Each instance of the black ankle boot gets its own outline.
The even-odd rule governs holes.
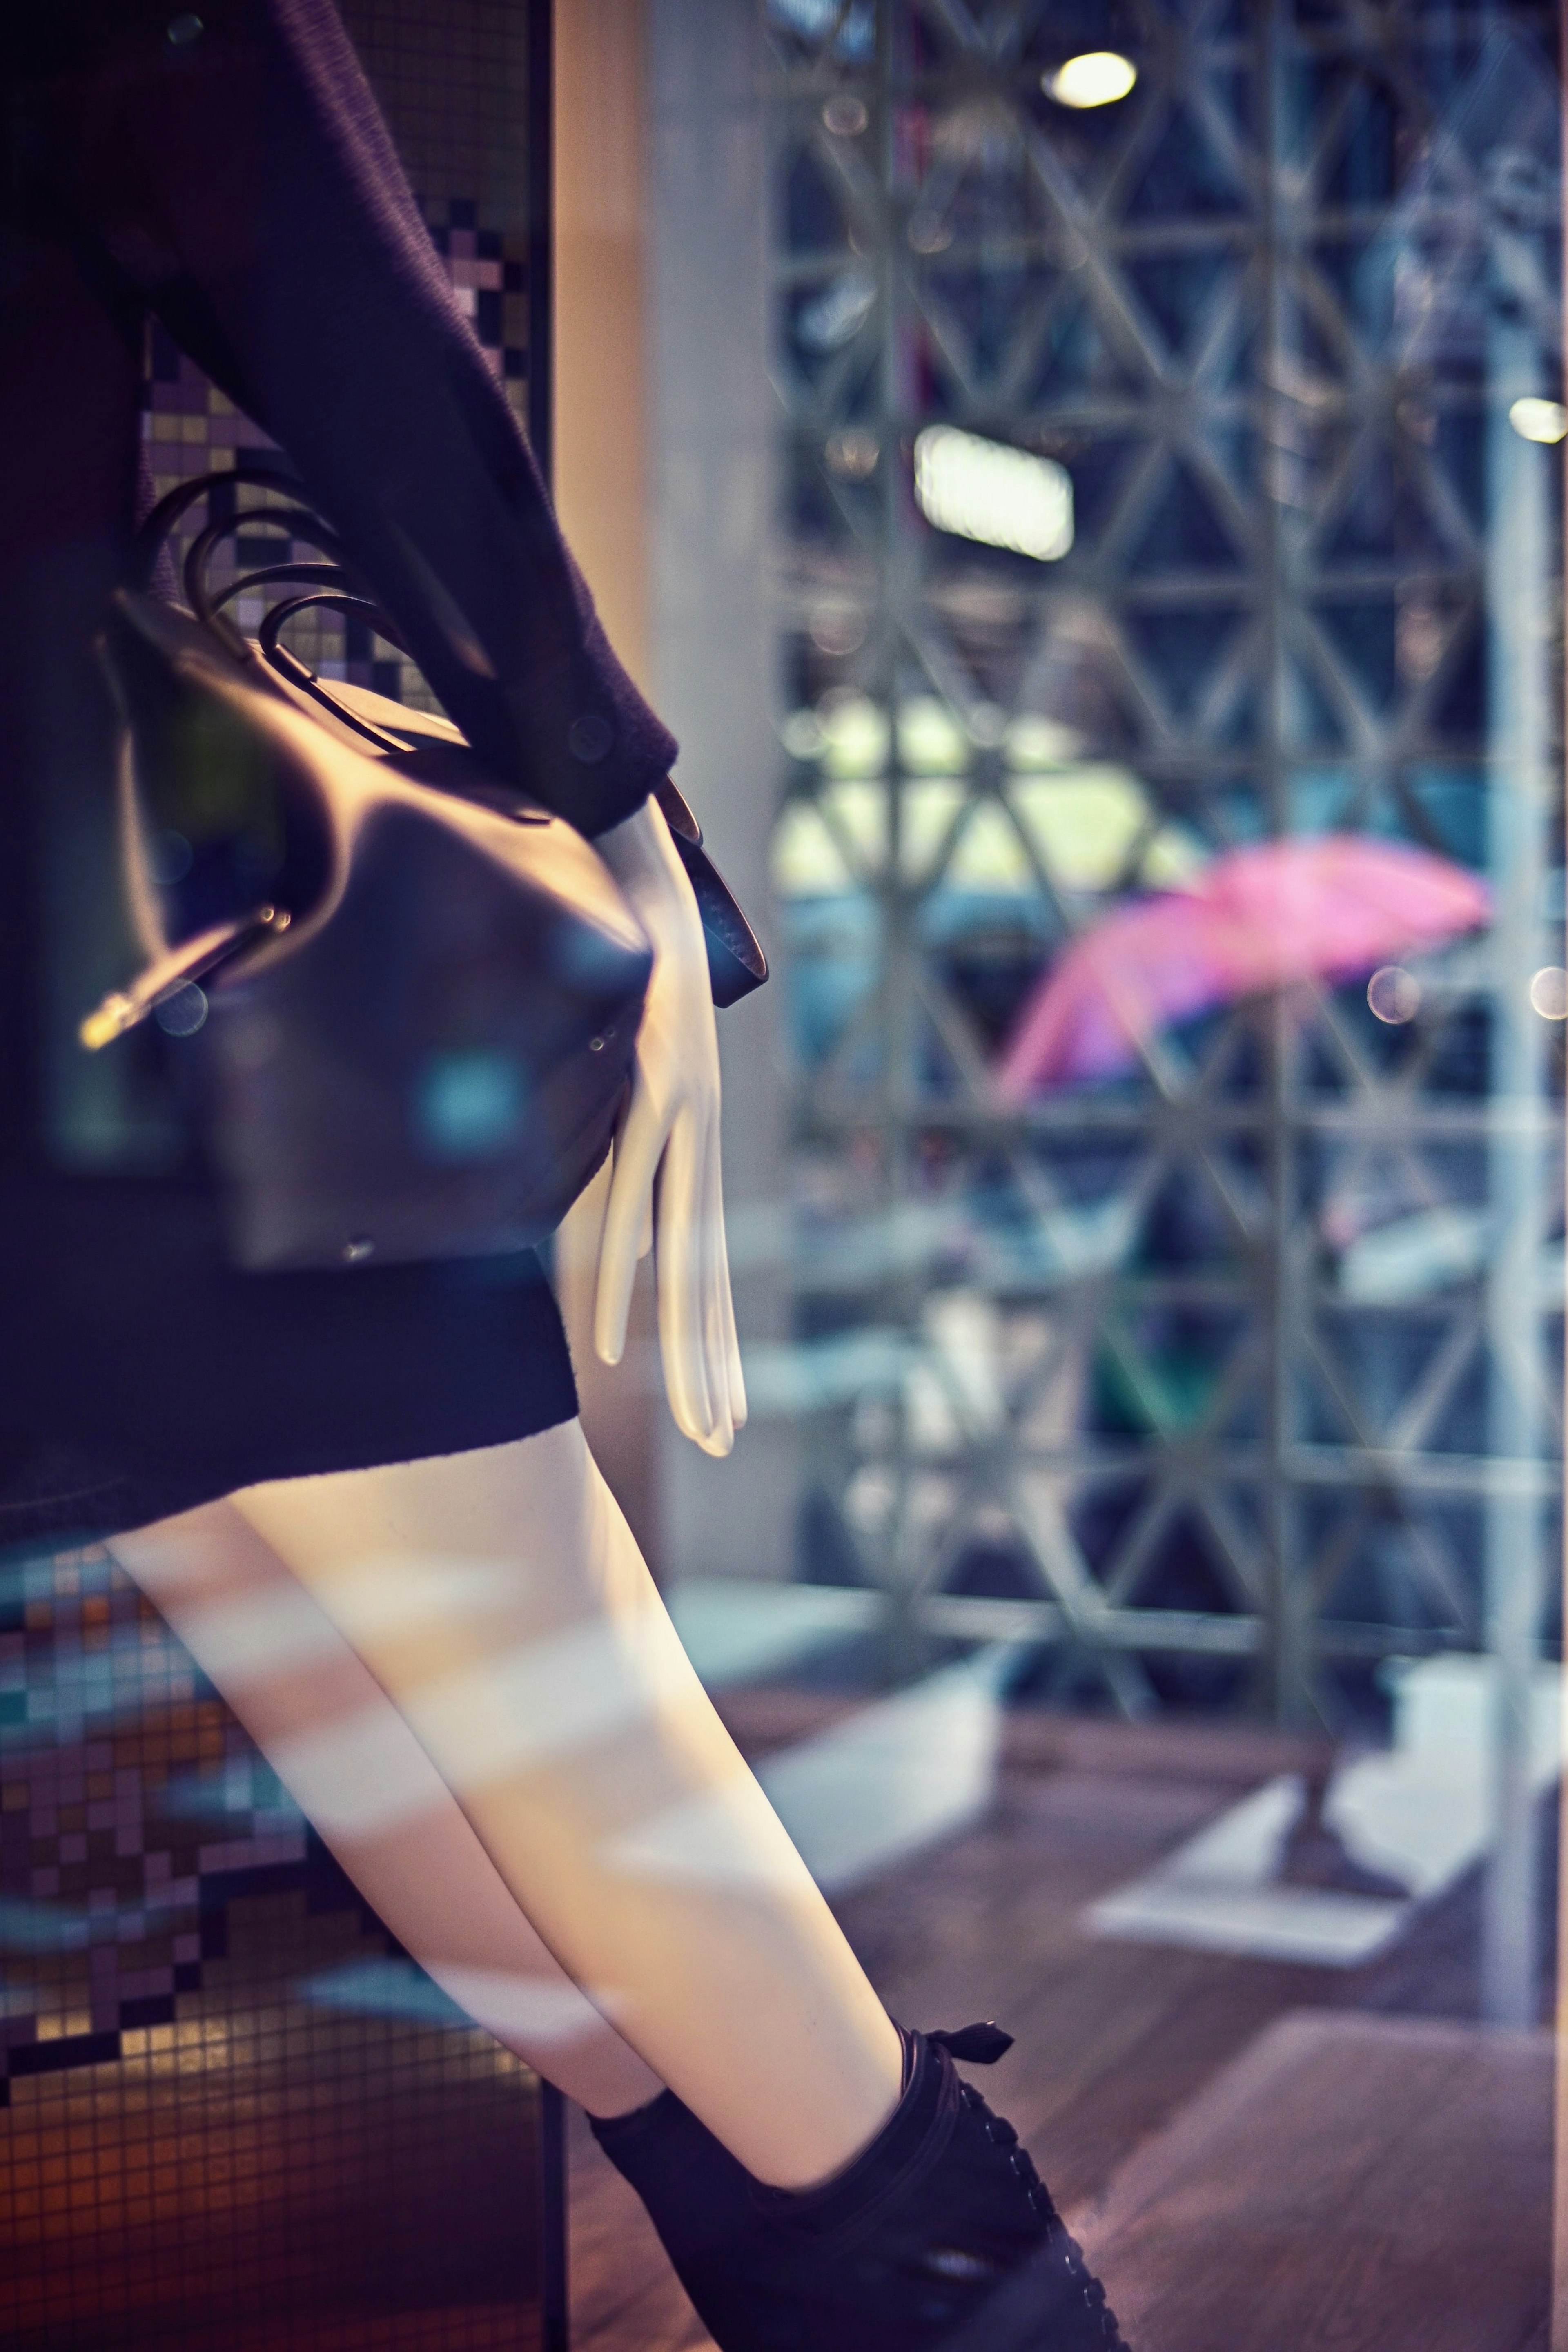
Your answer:
[[[641,2197],[681,2284],[720,2352],[741,2352],[761,2339],[750,2331],[756,2285],[767,2264],[770,2227],[754,2201],[752,2177],[673,2092],[667,2091],[629,2116],[604,2120],[588,2116],[593,2134],[611,2160]]]
[[[592,2126],[606,2152],[643,2198],[676,2271],[721,2352],[1127,2352],[1113,2315],[1014,2132],[956,2072],[953,2058],[989,2064],[1011,2044],[993,2025],[945,2035],[905,2032],[905,2089],[894,2115],[867,2152],[823,2188],[799,2195],[758,2184],[670,2092],[630,2117]]]

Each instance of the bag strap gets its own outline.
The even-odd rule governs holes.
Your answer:
[[[654,786],[652,796],[663,814],[697,901],[707,944],[711,988],[716,1006],[724,1010],[765,983],[770,974],[767,956],[745,914],[706,849],[700,824],[672,779],[666,777]]]
[[[78,1024],[79,1041],[88,1051],[97,1052],[146,1019],[149,1014],[193,982],[206,977],[267,937],[279,935],[289,927],[291,917],[287,910],[264,904],[244,916],[209,929],[156,958],[125,990],[111,992]]]

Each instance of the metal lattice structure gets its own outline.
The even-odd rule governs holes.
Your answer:
[[[1172,1698],[1260,1704],[1285,1718],[1342,1719],[1385,1657],[1495,1648],[1523,1672],[1542,1633],[1559,1448],[1560,1165],[1562,896],[1556,710],[1559,463],[1509,420],[1519,398],[1560,399],[1557,79],[1551,10],[1312,1],[766,0],[774,75],[787,772],[777,845],[797,1055],[799,1381],[810,1411],[814,1570],[837,1539],[911,1626],[1041,1640],[1065,1681],[1098,1680],[1130,1712]],[[1028,988],[1110,906],[1193,874],[1239,845],[1329,829],[1417,843],[1488,878],[1493,926],[1411,965],[1382,1022],[1358,980],[1249,998],[1147,1037],[1135,1073],[999,1106],[992,1066]],[[1074,544],[1049,564],[931,530],[911,495],[914,436],[934,420],[1058,460],[1072,478]],[[1133,94],[1091,113],[1056,105],[1041,82],[1069,55],[1105,47],[1137,61]]]

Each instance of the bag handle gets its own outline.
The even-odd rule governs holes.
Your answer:
[[[189,602],[198,619],[210,627],[218,605],[254,583],[257,572],[243,572],[217,600],[211,595],[206,577],[214,550],[225,540],[248,530],[269,529],[284,530],[291,541],[302,541],[329,557],[329,562],[317,569],[348,583],[350,577],[337,537],[305,509],[288,505],[256,509],[209,522],[193,542],[184,561],[183,580]]]
[[[403,752],[406,745],[338,698],[314,671],[279,640],[282,627],[299,612],[319,606],[367,618],[379,634],[406,655],[406,650],[379,606],[368,598],[327,586],[274,605],[264,617],[257,638],[264,658],[274,670],[316,699],[340,722],[383,752]]]
[[[303,488],[297,476],[283,458],[237,457],[234,467],[204,474],[177,485],[155,504],[139,527],[133,541],[130,584],[144,591],[150,587],[157,562],[178,520],[194,504],[229,484],[246,484],[294,496]],[[257,509],[242,519],[247,521],[269,509]]]
[[[154,506],[136,535],[133,582],[145,591],[173,528],[193,504],[225,486],[243,484],[280,494],[282,503],[212,516],[187,551],[182,572],[193,613],[236,658],[249,661],[254,650],[225,608],[256,587],[290,584],[307,592],[273,605],[264,617],[257,643],[261,656],[274,672],[319,703],[336,720],[383,753],[402,752],[406,747],[332,694],[329,686],[281,642],[280,631],[295,614],[316,606],[361,617],[410,659],[397,627],[364,592],[338,534],[303,502],[303,485],[286,459],[240,457],[233,467],[181,483]],[[769,975],[767,958],[754,930],[704,847],[701,827],[677,787],[666,777],[653,790],[696,898],[708,946],[711,985],[716,1005],[727,1007],[762,984]],[[246,530],[277,529],[318,550],[323,562],[267,564],[243,572],[214,595],[207,579],[214,548]]]

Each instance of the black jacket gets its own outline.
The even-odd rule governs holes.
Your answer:
[[[614,657],[558,528],[523,434],[449,288],[342,26],[327,0],[204,0],[199,16],[141,0],[50,0],[30,13],[6,0],[13,23],[6,88],[6,235],[61,249],[132,340],[145,303],[230,397],[283,446],[343,536],[450,713],[493,763],[591,835],[628,815],[673,761],[675,747]]]

